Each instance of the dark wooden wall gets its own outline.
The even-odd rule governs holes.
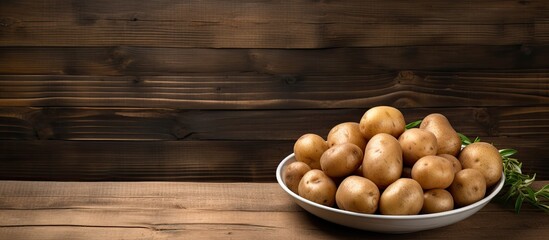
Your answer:
[[[515,148],[526,172],[538,172],[538,179],[549,179],[549,1],[508,0],[456,1],[329,1],[315,0],[175,1],[171,0],[129,1],[12,0],[0,2],[0,179],[49,180],[86,180],[274,181],[274,171],[279,161],[292,151],[293,141],[304,133],[314,132],[325,136],[331,127],[342,121],[358,121],[367,108],[377,105],[390,105],[400,108],[408,121],[418,120],[432,112],[444,113],[459,131],[469,136],[478,136],[500,148]]]

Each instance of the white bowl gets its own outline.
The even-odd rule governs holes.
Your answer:
[[[372,214],[366,214],[358,213],[325,206],[306,199],[291,191],[285,184],[282,177],[282,172],[287,165],[295,161],[294,154],[289,154],[278,166],[276,172],[276,177],[279,184],[285,192],[291,196],[297,204],[307,211],[321,218],[334,223],[354,228],[376,232],[389,233],[407,233],[437,228],[453,224],[465,219],[478,211],[493,199],[502,188],[504,183],[504,177],[487,193],[486,197],[479,201],[470,205],[445,212],[429,214],[395,216]]]

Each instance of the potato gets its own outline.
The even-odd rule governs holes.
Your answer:
[[[362,164],[363,156],[362,150],[359,147],[352,143],[343,143],[331,147],[322,154],[320,161],[321,169],[327,175],[331,177],[345,177],[351,175]]]
[[[306,164],[305,163],[296,161],[291,163],[287,165],[282,174],[282,175],[284,182],[289,189],[293,192],[297,194],[298,193],[298,189],[299,183],[301,179],[311,168]]]
[[[434,213],[452,210],[454,207],[454,203],[452,195],[447,191],[443,189],[432,189],[424,192],[424,201],[423,206],[421,212],[424,213]]]
[[[402,156],[402,151],[398,140],[393,136],[386,133],[379,133],[370,139],[365,149],[363,163],[362,161],[363,176],[371,180],[377,185],[379,189],[384,189],[396,180],[400,178],[403,169]]]
[[[437,144],[437,139],[434,134],[426,130],[417,128],[412,128],[402,133],[398,139],[402,149],[403,155],[403,159],[404,165],[409,166],[413,166],[416,161],[421,158],[425,156],[432,155],[436,155],[438,149]]]
[[[300,181],[298,188],[298,194],[302,197],[309,200],[319,204],[331,207],[335,204],[335,196],[337,188],[333,180],[326,175],[320,169],[314,169],[309,171],[304,175]]]
[[[462,168],[460,161],[454,156],[449,154],[440,154],[436,156],[442,157],[450,161],[452,164],[454,168],[454,174],[463,169]]]
[[[400,178],[385,189],[381,195],[379,203],[380,213],[386,215],[411,215],[418,214],[422,209],[424,198],[422,189],[419,183],[412,179],[406,178]]]
[[[464,169],[455,174],[454,181],[448,189],[453,197],[455,205],[460,207],[472,204],[480,200],[485,196],[486,190],[486,182],[484,177],[482,173],[476,169],[471,168],[467,169]]]
[[[449,154],[455,156],[458,154],[461,148],[461,139],[448,120],[444,115],[438,113],[434,113],[425,117],[422,121],[419,128],[427,130],[431,132],[436,136],[438,149],[436,154]]]
[[[377,209],[380,196],[380,192],[376,185],[371,181],[363,177],[357,176],[349,176],[342,181],[338,188],[336,192],[336,203],[339,208],[345,210],[362,213],[375,213]]]
[[[309,133],[303,135],[295,142],[294,147],[295,159],[298,161],[303,162],[310,166],[311,169],[320,169],[320,159],[322,155],[329,147],[327,143],[323,138],[318,135]]]
[[[367,142],[366,140],[360,131],[359,123],[353,122],[345,122],[337,125],[330,130],[327,137],[328,146],[332,147],[332,146],[344,143],[352,143],[359,147],[362,152],[365,148]]]
[[[368,140],[374,136],[379,133],[386,133],[391,135],[396,138],[397,138],[404,132],[405,128],[405,121],[402,113],[398,109],[388,106],[378,106],[370,109],[365,112],[361,119],[359,124],[360,130],[364,137]]]
[[[484,175],[487,187],[489,187],[497,183],[501,179],[503,170],[503,163],[502,158],[497,148],[490,144],[485,142],[475,142],[465,147],[462,151],[459,156],[459,160],[463,168],[473,168],[478,170]]]
[[[446,159],[442,157],[436,156],[426,156],[419,159],[416,163],[412,168],[411,174],[413,179],[417,181],[425,190],[437,188],[443,189],[448,187],[451,185],[454,178],[454,168],[451,162]]]

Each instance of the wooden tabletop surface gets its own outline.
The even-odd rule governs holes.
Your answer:
[[[0,181],[0,239],[187,239],[354,239],[358,238],[379,239],[418,239],[458,238],[467,239],[546,239],[549,229],[549,219],[547,214],[527,206],[517,215],[511,207],[505,207],[495,203],[490,203],[479,212],[463,221],[443,228],[401,235],[390,235],[356,230],[327,222],[304,211],[275,183],[255,183],[155,182],[58,182],[28,181]],[[548,180],[536,184],[548,184]]]

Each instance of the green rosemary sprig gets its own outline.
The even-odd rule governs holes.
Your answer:
[[[503,159],[505,180],[506,191],[501,194],[502,198],[507,202],[515,197],[515,212],[520,212],[522,204],[525,201],[532,205],[549,213],[549,184],[536,191],[530,186],[534,181],[536,177],[536,174],[531,175],[523,174],[521,169],[522,163],[517,160],[518,159],[510,157],[518,151],[511,149],[501,149],[499,152]]]

